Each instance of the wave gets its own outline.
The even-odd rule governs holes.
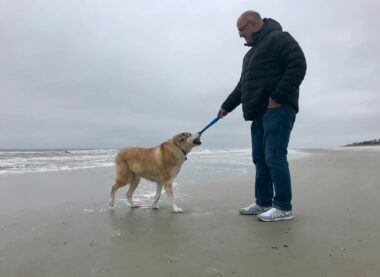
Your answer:
[[[46,172],[63,171],[103,167],[113,167],[117,149],[97,149],[87,150],[76,149],[74,150],[14,150],[0,151],[0,176],[5,176],[14,174],[37,173]],[[213,149],[197,148],[189,154],[187,165],[190,171],[193,169],[204,171],[219,172],[221,169],[226,170],[230,169],[240,173],[245,171],[242,167],[252,166],[251,149],[231,149],[227,148],[223,149]],[[302,158],[307,154],[298,150],[289,149],[289,159],[295,159]]]

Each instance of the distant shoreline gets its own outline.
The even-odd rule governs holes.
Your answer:
[[[380,139],[374,139],[374,140],[358,142],[353,143],[345,145],[344,146],[344,147],[348,147],[365,146],[379,146],[380,144]]]

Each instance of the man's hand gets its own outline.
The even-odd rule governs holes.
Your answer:
[[[224,109],[220,108],[220,110],[219,110],[217,115],[221,117],[223,117],[227,115],[228,114]]]
[[[269,100],[268,108],[278,108],[282,106],[282,105],[276,102],[270,97]]]

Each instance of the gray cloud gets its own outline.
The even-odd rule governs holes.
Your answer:
[[[301,89],[300,109],[291,141],[291,147],[312,147],[340,145],[354,141],[379,137],[378,119],[380,114],[376,106],[380,99],[377,89],[380,85],[378,75],[379,56],[377,48],[380,42],[375,29],[380,20],[375,13],[380,5],[374,1],[332,1],[325,3],[310,1],[303,3],[296,1],[267,1],[253,5],[251,1],[204,1],[198,4],[188,1],[11,1],[0,1],[0,31],[1,43],[0,85],[2,100],[0,104],[0,148],[68,148],[119,147],[126,145],[155,145],[180,131],[197,131],[214,118],[219,106],[234,87],[239,77],[242,58],[247,49],[237,34],[235,23],[241,12],[247,9],[257,9],[263,16],[275,18],[297,39],[303,48],[308,60],[308,72]],[[239,107],[205,134],[204,143],[206,147],[250,147],[249,123],[244,121]]]

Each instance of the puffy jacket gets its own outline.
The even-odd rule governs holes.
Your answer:
[[[222,108],[228,112],[234,110],[238,105],[242,103],[243,115],[245,120],[254,120],[261,116],[267,108],[270,97],[277,102],[281,104],[289,104],[298,112],[299,87],[306,73],[306,60],[303,52],[296,40],[287,32],[283,32],[280,24],[274,20],[265,18],[263,27],[257,32],[253,34],[253,44],[245,44],[252,48],[244,55],[241,77],[236,87],[222,104]]]

